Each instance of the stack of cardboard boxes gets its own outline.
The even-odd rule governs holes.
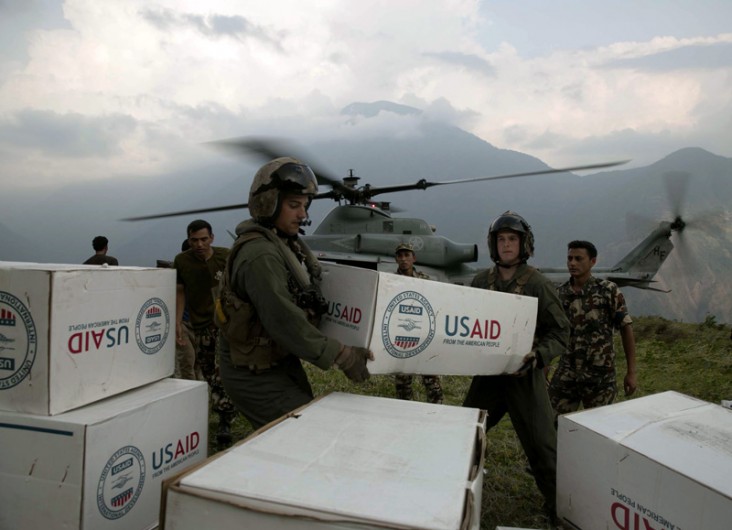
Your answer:
[[[0,528],[147,529],[157,527],[162,479],[207,458],[208,392],[206,383],[169,379],[174,369],[175,333],[175,273],[169,270],[128,267],[101,267],[0,262],[0,519]]]

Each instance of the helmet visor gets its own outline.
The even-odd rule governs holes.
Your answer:
[[[280,181],[281,185],[280,189],[301,194],[311,194],[313,195],[317,193],[317,180],[311,168],[304,164],[286,163],[278,168],[272,175],[273,182]]]

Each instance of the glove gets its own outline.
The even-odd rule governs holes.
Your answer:
[[[370,375],[366,364],[368,360],[373,360],[374,356],[372,352],[366,348],[351,346],[345,346],[338,355],[335,360],[336,365],[340,368],[349,379],[355,382],[363,382],[369,379]]]
[[[526,375],[533,369],[537,366],[537,360],[536,353],[532,351],[524,356],[522,364],[517,371],[510,375],[518,377],[522,377]]]

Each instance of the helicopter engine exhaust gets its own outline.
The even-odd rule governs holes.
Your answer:
[[[417,240],[421,243],[421,249],[419,244],[415,245],[415,253],[417,257],[417,264],[439,267],[448,267],[464,263],[476,262],[478,258],[478,249],[476,244],[467,244],[457,243],[441,237],[427,237],[414,236],[408,241]],[[368,234],[357,235],[356,252],[363,253],[369,253],[393,256],[396,245],[394,235]]]

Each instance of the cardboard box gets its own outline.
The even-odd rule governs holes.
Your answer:
[[[588,530],[602,528],[621,530],[717,530],[730,527],[732,517],[732,411],[671,391],[559,417],[557,504],[558,515],[573,528]]]
[[[457,529],[479,527],[483,472],[485,413],[481,410],[339,393],[333,393],[317,400],[271,424],[224,453],[217,455],[201,466],[165,483],[162,528],[169,530],[191,530],[210,527],[212,520],[218,530],[249,528],[265,529],[384,528]]]
[[[374,352],[376,359],[369,363],[369,371],[374,374],[400,373],[444,375],[491,375],[514,372],[521,366],[523,357],[531,351],[537,313],[537,302],[535,298],[425,280],[324,262],[322,292],[328,303],[328,312],[323,316],[320,327],[324,333],[349,345],[368,347]]]
[[[173,373],[175,344],[175,272],[170,270],[129,267],[110,267],[0,262],[0,410],[51,415],[57,414],[169,376]]]
[[[140,530],[153,528],[158,524],[162,480],[206,459],[208,439],[208,387],[204,382],[168,379],[56,416],[38,416],[0,411],[0,445],[2,452],[0,469],[0,529],[48,529],[55,528],[103,530],[107,529]]]

